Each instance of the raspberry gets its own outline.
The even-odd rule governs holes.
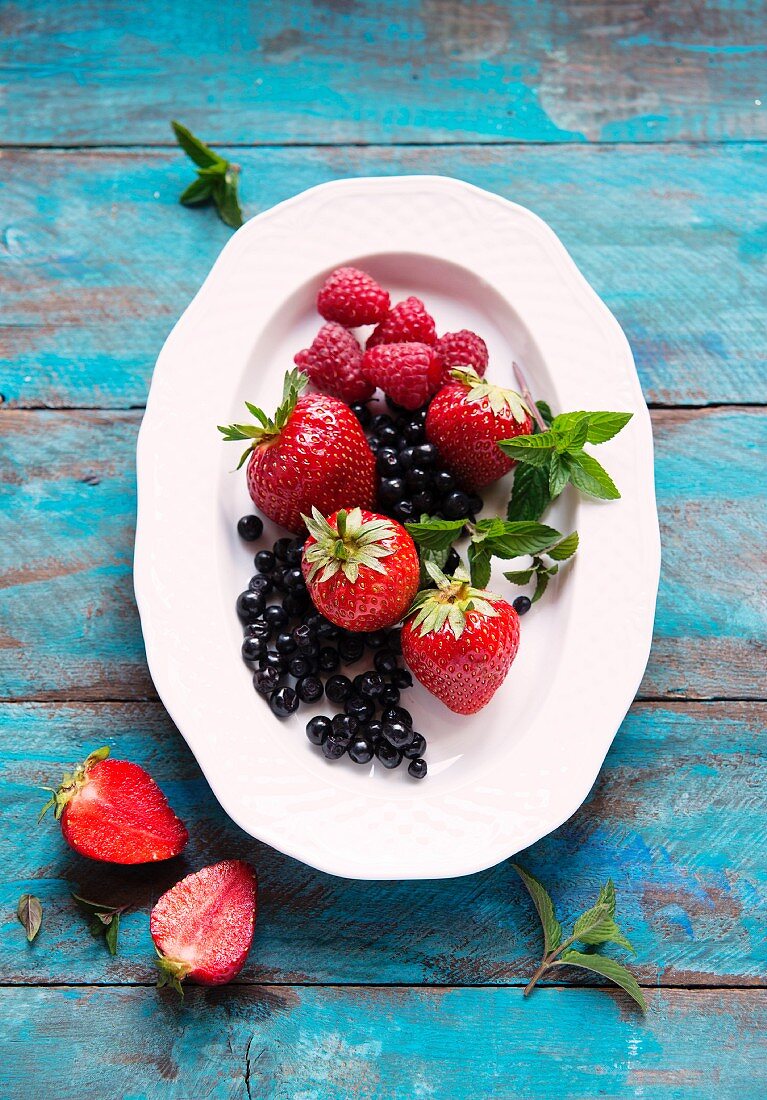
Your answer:
[[[444,371],[443,382],[448,383],[452,381],[449,373],[453,368],[465,366],[472,367],[480,376],[484,376],[488,363],[488,349],[483,339],[469,330],[461,330],[454,333],[446,333],[437,341],[436,348],[442,360]]]
[[[371,276],[353,267],[342,267],[335,270],[327,277],[318,294],[317,301],[318,312],[327,320],[335,321],[347,327],[378,323],[384,319],[389,309],[390,297]]]
[[[409,410],[419,409],[440,386],[442,371],[442,364],[434,348],[422,343],[403,343],[381,344],[365,352],[363,359],[363,372],[370,382],[378,386],[396,403]]]
[[[436,342],[436,330],[434,320],[427,312],[422,301],[416,297],[412,296],[394,306],[386,317],[377,327],[368,339],[366,345],[368,349],[383,343],[418,342],[433,346]]]
[[[374,388],[362,373],[362,349],[352,333],[336,322],[327,322],[320,330],[309,348],[298,352],[293,360],[317,388],[350,404],[367,400],[372,395]]]

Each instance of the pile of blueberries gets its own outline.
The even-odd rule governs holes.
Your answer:
[[[307,737],[331,761],[347,755],[354,763],[365,764],[375,759],[391,770],[407,759],[410,776],[423,779],[427,772],[425,738],[413,729],[412,715],[400,705],[401,691],[413,685],[411,673],[400,666],[401,647],[398,628],[364,634],[346,631],[331,622],[315,610],[304,581],[301,566],[303,539],[279,538],[270,549],[259,550],[254,557],[255,571],[246,590],[237,597],[236,610],[243,628],[242,658],[253,671],[255,691],[267,698],[272,712],[281,719],[295,713],[302,702],[315,705],[323,696],[343,709],[332,717],[318,714],[306,726]],[[257,540],[263,535],[263,522],[257,515],[246,515],[238,521],[238,534],[249,543]],[[366,650],[372,651],[372,668],[351,678],[337,671],[362,659]]]
[[[451,473],[440,465],[436,447],[426,441],[425,426],[428,405],[410,413],[386,399],[391,413],[374,413],[365,403],[350,406],[367,435],[369,444],[376,457],[380,479],[378,501],[379,510],[402,523],[418,520],[423,513],[450,520],[465,519],[474,520],[483,507],[483,499],[478,495],[461,491]]]

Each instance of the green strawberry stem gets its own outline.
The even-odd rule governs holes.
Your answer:
[[[54,819],[59,820],[67,804],[85,783],[88,771],[95,764],[109,756],[110,750],[108,746],[103,746],[89,754],[87,758],[80,764],[75,765],[71,773],[65,773],[60,785],[57,789],[45,787],[41,788],[52,795],[42,808],[38,817],[38,824],[50,809],[54,809]]]
[[[231,424],[227,426],[218,425],[218,429],[226,441],[252,440],[250,444],[243,453],[238,464],[239,470],[254,449],[263,444],[275,440],[286,426],[294,411],[300,395],[308,383],[307,376],[294,368],[285,375],[281,402],[272,418],[268,417],[262,410],[249,402],[245,403],[248,410],[257,420],[259,424]]]
[[[533,974],[523,992],[523,996],[527,997],[549,968],[554,965],[557,958],[569,947],[576,941],[577,937],[573,934],[560,945],[549,953],[545,955],[539,966]]]
[[[465,629],[467,612],[473,610],[486,617],[494,617],[497,613],[491,603],[499,597],[484,590],[471,587],[469,575],[463,568],[456,569],[452,577],[447,577],[432,561],[425,561],[425,569],[437,585],[437,589],[426,589],[418,593],[406,617],[414,615],[413,628],[420,628],[420,636],[438,632],[447,623],[457,640]]]
[[[321,572],[318,583],[323,583],[341,571],[350,583],[357,583],[361,565],[382,574],[387,573],[380,561],[394,552],[392,547],[384,545],[385,540],[395,537],[396,531],[392,522],[384,517],[377,517],[363,521],[361,508],[341,509],[335,516],[335,527],[313,506],[312,517],[302,516],[309,533],[316,541],[305,550],[306,561],[310,564],[307,580],[311,582]]]
[[[488,403],[493,413],[500,414],[509,412],[517,423],[523,423],[527,420],[531,413],[522,397],[516,391],[498,386],[482,378],[471,367],[459,367],[450,371],[451,378],[469,388],[465,398],[468,403]]]

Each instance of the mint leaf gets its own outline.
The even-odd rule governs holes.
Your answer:
[[[422,519],[418,522],[405,523],[406,529],[417,544],[421,547],[432,550],[449,549],[454,541],[459,537],[464,526],[464,520],[446,520],[435,518]]]
[[[562,536],[556,529],[538,523],[525,521],[505,521],[497,519],[479,521],[475,526],[478,533],[482,538],[490,554],[503,558],[511,558],[525,554],[534,554],[559,541]]]
[[[576,530],[569,535],[562,539],[557,543],[546,550],[547,555],[556,561],[564,561],[570,558],[577,551],[579,543],[579,537]]]
[[[510,521],[537,521],[551,501],[551,495],[549,489],[549,465],[536,466],[519,463],[515,469],[511,496],[507,510],[507,516]]]
[[[595,954],[585,954],[568,948],[552,965],[560,966],[571,965],[602,975],[622,988],[637,1004],[644,1014],[648,1010],[642,991],[633,975],[628,969],[613,959],[606,956]]]
[[[223,180],[214,182],[213,189],[213,199],[222,220],[232,228],[240,228],[244,222],[238,196],[238,173],[232,168],[228,166]]]
[[[516,461],[538,466],[548,466],[550,456],[555,448],[555,441],[551,432],[547,432],[525,436],[521,435],[508,440],[499,441],[498,445],[505,454]]]
[[[190,130],[175,120],[171,124],[179,145],[195,164],[202,168],[208,168],[225,162],[203,142],[192,134]]]
[[[72,898],[83,912],[90,917],[89,928],[92,935],[96,938],[103,935],[106,946],[112,956],[117,954],[119,927],[121,914],[127,909],[128,905],[114,906],[89,900],[72,893]]]
[[[490,552],[486,544],[482,542],[471,542],[468,548],[468,554],[471,582],[472,587],[483,589],[487,587],[491,576]]]
[[[544,954],[548,955],[559,947],[562,941],[562,931],[560,923],[556,918],[552,899],[542,883],[529,872],[516,863],[511,863],[514,869],[520,877],[532,899],[540,919],[544,937]]]
[[[552,424],[553,416],[550,406],[545,400],[537,400],[535,403],[545,423],[549,426]]]
[[[616,906],[616,897],[614,883],[610,877],[607,882],[600,890],[596,904],[605,906],[610,917],[614,918]]]
[[[551,456],[548,479],[548,491],[549,495],[552,500],[559,496],[567,484],[570,479],[570,473],[568,465],[561,455],[555,451]]]
[[[442,572],[450,552],[450,548],[434,550],[422,548],[419,553],[420,563],[420,568],[419,589],[434,587],[435,583],[426,566],[430,563],[436,566]]]
[[[536,586],[531,602],[534,604],[543,596],[548,586],[550,575],[554,575],[548,571],[542,570],[537,573]],[[554,567],[554,572],[556,572],[557,567]]]
[[[595,444],[599,444],[607,441],[615,436],[632,419],[633,413],[597,412],[579,411],[561,414],[554,419],[552,427],[563,433],[572,432],[585,424],[587,430],[583,441]]]
[[[17,907],[17,916],[25,931],[28,943],[34,941],[41,928],[43,911],[40,899],[34,895],[23,893],[19,899]]]
[[[536,570],[532,569],[525,570],[504,572],[504,576],[512,583],[523,586],[529,583]]]
[[[599,499],[620,499],[620,493],[607,472],[595,458],[582,451],[575,455],[568,455],[567,459],[572,483],[582,492]]]
[[[194,205],[205,202],[211,197],[213,189],[213,184],[209,179],[198,177],[182,192],[179,198],[179,202],[185,205]]]
[[[586,932],[574,937],[584,944],[593,946],[605,943],[613,943],[636,955],[635,949],[621,931],[613,918],[606,915],[599,923]]]

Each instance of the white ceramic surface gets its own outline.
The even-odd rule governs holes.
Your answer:
[[[158,692],[226,811],[244,830],[292,856],[338,876],[382,879],[449,877],[475,872],[519,851],[563,823],[585,799],[640,682],[650,648],[660,557],[650,422],[627,341],[615,319],[587,284],[551,229],[530,211],[453,178],[421,176],[341,180],[309,190],[252,219],[232,237],[158,358],[138,445],[138,517],[134,577],[149,665]],[[243,472],[233,473],[239,448],[222,442],[215,425],[244,417],[243,399],[272,408],[295,350],[307,345],[320,323],[313,304],[323,274],[345,262],[367,269],[390,289],[394,302],[410,292],[422,296],[442,331],[475,328],[490,345],[490,376],[512,386],[511,358],[523,363],[536,396],[548,398],[555,411],[582,409],[633,410],[634,418],[616,439],[596,449],[624,495],[615,503],[583,502],[570,486],[545,519],[562,530],[579,529],[582,548],[523,622],[520,652],[502,689],[487,708],[472,718],[456,717],[418,685],[406,695],[417,726],[428,738],[429,776],[421,783],[398,771],[328,762],[303,736],[307,712],[281,723],[256,694],[239,656],[241,634],[233,603],[251,575],[253,546],[237,539],[236,519],[250,510]],[[489,509],[502,511],[509,489],[507,480],[486,496]],[[519,594],[501,575],[501,564],[490,587],[510,597]]]

